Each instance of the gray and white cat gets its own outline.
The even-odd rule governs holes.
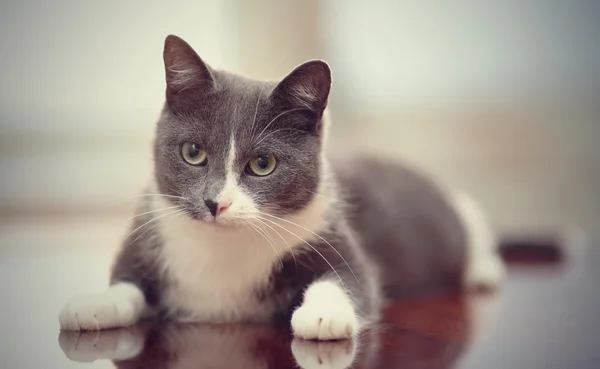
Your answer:
[[[480,284],[495,287],[503,276],[503,266],[495,250],[495,241],[476,205],[465,196],[452,194],[417,172],[396,163],[350,152],[336,160],[326,154],[326,107],[331,84],[330,69],[325,62],[316,60],[303,63],[278,83],[257,81],[209,68],[186,42],[173,35],[165,40],[166,102],[158,123],[154,147],[155,177],[139,208],[131,234],[127,236],[114,266],[110,286],[105,292],[74,297],[61,311],[59,320],[62,330],[92,330],[132,325],[149,314],[176,321],[214,322],[285,321],[298,338],[325,340],[350,338],[376,319],[385,299],[444,289],[467,287]]]

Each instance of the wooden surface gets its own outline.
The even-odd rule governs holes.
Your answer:
[[[500,292],[493,295],[464,296],[452,295],[394,303],[386,309],[383,321],[364,334],[355,342],[320,343],[292,341],[287,330],[262,325],[242,326],[171,325],[158,327],[146,324],[129,329],[90,333],[59,333],[57,319],[58,309],[71,294],[100,290],[105,283],[116,241],[126,225],[110,219],[64,219],[51,222],[34,220],[26,223],[5,222],[0,224],[0,295],[3,299],[0,317],[0,368],[124,368],[305,368],[342,369],[348,366],[355,368],[467,368],[545,368],[600,368],[600,252],[590,251],[562,262],[553,260],[538,264],[528,261],[510,266],[508,277]]]

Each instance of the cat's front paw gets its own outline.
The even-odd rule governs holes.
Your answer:
[[[356,315],[352,306],[348,304],[340,304],[312,302],[303,304],[292,314],[291,324],[294,335],[296,337],[308,340],[334,340],[347,339],[352,337],[358,332],[358,320]]]
[[[59,334],[59,345],[68,359],[77,362],[92,362],[98,360],[109,360],[120,361],[133,359],[141,353],[144,349],[145,337],[144,333],[138,329],[127,329],[121,328],[121,329],[102,331],[104,332],[80,332],[64,331]]]
[[[319,342],[299,340],[294,340],[291,347],[294,358],[299,367],[303,369],[346,369],[353,363],[355,356],[355,348],[353,340],[349,340],[334,342]]]
[[[121,300],[108,297],[104,294],[98,294],[96,295],[85,295],[77,296],[71,299],[62,310],[59,316],[59,322],[62,330],[75,331],[96,330],[119,327],[125,327],[136,323],[135,305],[131,302],[126,300]]]
[[[145,300],[142,292],[133,285],[125,284],[112,286],[106,291],[102,293],[76,296],[69,301],[60,312],[59,319],[61,330],[74,331],[97,330],[130,326],[136,323],[140,317],[145,307]]]

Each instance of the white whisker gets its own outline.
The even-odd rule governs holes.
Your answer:
[[[179,205],[177,205],[173,206],[159,209],[156,209],[137,214],[126,219],[128,220],[132,219],[145,215],[153,213],[160,212],[166,210],[174,209],[179,207]]]
[[[252,224],[262,230],[271,242],[274,242],[273,238],[271,236],[264,227],[261,227],[261,224]]]
[[[173,219],[180,215],[185,213],[185,211],[180,209],[179,210],[169,213],[165,214],[153,219],[152,221],[154,221],[160,218],[165,217],[169,215],[174,215]],[[145,234],[151,230],[156,228],[158,225],[158,223],[154,223],[145,230],[132,241],[128,244],[130,244],[134,242]]]
[[[280,228],[289,233],[303,242],[319,255],[328,265],[336,275],[341,283],[342,287],[344,287],[344,283],[342,279],[336,270],[330,262],[326,259],[324,255],[320,252],[312,245],[307,241],[293,232],[289,230],[283,226],[275,222],[265,218],[261,218],[261,219],[279,227]]]
[[[266,223],[261,219],[257,217],[257,218],[254,219],[258,221],[262,224],[270,229],[282,239],[287,246],[290,251],[291,254],[294,261],[295,266],[297,267],[297,260],[296,260],[294,252],[288,241],[274,228],[268,224]]]
[[[359,284],[360,282],[356,275],[352,269],[349,264],[337,249],[332,245],[328,241],[318,234],[307,228],[301,225],[291,221],[266,213],[260,212],[261,215],[265,215],[279,220],[298,227],[304,230],[309,232],[324,242],[331,247],[344,262],[357,281]]]
[[[112,203],[110,203],[105,207],[110,207],[118,205],[128,201],[137,199],[145,197],[158,197],[173,198],[182,200],[186,200],[186,198],[181,196],[177,196],[164,194],[157,194],[154,193],[150,194],[142,194],[122,199]]]
[[[301,132],[303,131],[293,128],[282,128],[268,133],[261,138],[260,141],[256,142],[255,145],[258,145],[270,136],[276,133],[278,133],[282,131],[288,131]],[[291,136],[290,134],[289,136]],[[287,135],[286,137],[288,137]]]
[[[125,237],[125,240],[129,238],[131,236],[136,232],[145,226],[157,220],[166,216],[180,212],[183,212],[183,210],[179,209],[162,215],[160,215],[146,222],[140,226],[135,229]],[[148,229],[141,234],[132,241],[129,242],[128,245],[134,242],[138,239],[149,230],[150,229]]]
[[[280,262],[281,267],[283,268],[283,261],[277,250],[274,245],[268,237],[267,239],[266,232],[260,228],[256,225],[251,223],[248,223],[253,229],[267,241],[277,256]]]
[[[167,187],[168,189],[174,193],[179,196],[182,196],[182,194],[170,187]]]
[[[259,249],[258,245],[258,241],[254,233],[255,232],[250,232],[254,240],[256,254],[255,257],[258,255],[258,249]],[[241,221],[242,223],[250,228],[252,226],[249,221],[242,219]]]
[[[318,196],[331,200],[335,202],[339,202],[343,200],[341,200],[337,198],[332,197],[324,195],[320,193],[309,190],[306,191],[308,192]]]
[[[287,110],[279,114],[268,123],[263,129],[258,136],[257,139],[259,139],[269,126],[279,118],[284,115],[290,113],[298,111],[307,110],[309,110],[306,108],[296,108],[288,110]]]
[[[251,127],[251,136],[255,135],[254,134],[254,126],[256,121],[258,109],[264,88],[264,85],[262,85],[257,99],[254,116]]]

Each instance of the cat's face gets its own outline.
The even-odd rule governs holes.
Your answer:
[[[314,61],[303,64],[279,83],[260,82],[213,70],[204,64],[189,45],[177,37],[169,36],[166,41],[164,55],[167,80],[167,103],[158,124],[155,146],[155,174],[160,193],[180,198],[169,197],[171,202],[183,208],[190,217],[202,221],[228,225],[241,224],[261,213],[283,216],[297,212],[307,205],[317,192],[320,180],[322,133],[321,119],[326,105],[331,82],[329,69],[324,62]]]

